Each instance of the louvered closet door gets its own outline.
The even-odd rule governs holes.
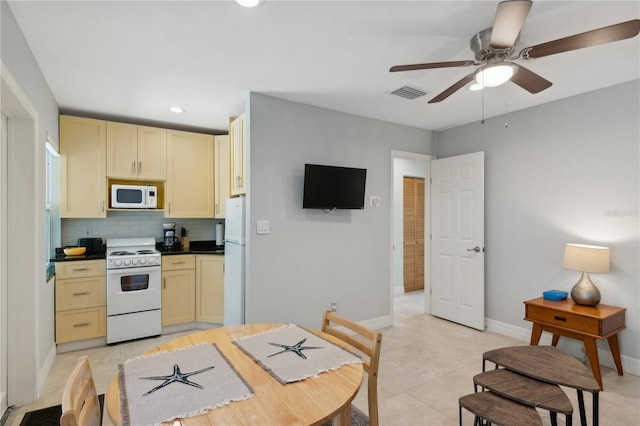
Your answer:
[[[422,178],[403,177],[403,246],[404,250],[403,255],[404,260],[403,271],[403,278],[405,292],[417,290],[424,288],[424,224],[425,180]]]

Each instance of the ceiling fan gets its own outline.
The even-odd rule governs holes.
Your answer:
[[[436,103],[442,101],[475,79],[478,88],[499,86],[509,80],[531,93],[538,93],[550,87],[552,83],[541,76],[512,61],[520,59],[524,60],[537,58],[636,37],[640,31],[640,20],[636,19],[593,30],[540,44],[522,49],[517,56],[511,56],[520,34],[521,29],[532,5],[532,0],[506,0],[498,4],[493,27],[479,32],[472,37],[470,47],[475,56],[475,60],[440,62],[404,65],[397,65],[390,68],[390,72],[456,67],[481,66],[472,73],[467,75],[433,98],[427,103]]]

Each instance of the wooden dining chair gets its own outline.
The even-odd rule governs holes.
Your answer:
[[[97,393],[90,366],[89,359],[87,356],[81,356],[68,379],[63,392],[62,401],[62,414],[60,421],[60,426],[99,426],[101,423],[101,409]]]
[[[358,324],[327,310],[324,314],[321,330],[340,339],[355,349],[359,356],[363,358],[364,369],[368,375],[368,404],[369,424],[372,426],[378,426],[379,422],[378,414],[377,385],[379,361],[382,333],[372,331]],[[340,326],[347,330],[342,329],[336,326]]]

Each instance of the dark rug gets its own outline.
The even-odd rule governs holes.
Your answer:
[[[60,418],[62,414],[62,410],[61,405],[54,406],[28,412],[24,416],[19,426],[60,426]],[[101,419],[102,417],[102,412],[104,404],[104,394],[98,395],[101,409]]]
[[[352,426],[369,426],[369,421],[368,416],[354,405],[352,405],[351,414],[352,414],[351,423]],[[332,422],[331,421],[324,424],[323,426],[331,426]]]

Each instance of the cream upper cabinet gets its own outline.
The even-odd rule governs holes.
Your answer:
[[[214,218],[214,136],[181,131],[167,130],[167,171],[165,216],[171,218]]]
[[[167,138],[165,129],[112,122],[107,122],[107,176],[111,178],[162,180],[166,179],[166,152]]]
[[[246,158],[245,153],[246,149],[245,142],[245,114],[242,114],[230,123],[229,136],[231,146],[230,165],[231,170],[230,173],[230,194],[234,196],[245,194],[246,174],[245,170],[246,166]]]
[[[196,321],[223,324],[224,296],[224,256],[216,255],[196,255]]]
[[[106,218],[106,121],[61,115],[60,122],[60,218]]]
[[[215,201],[214,208],[215,218],[225,218],[225,202],[230,196],[230,144],[228,135],[222,135],[220,136],[215,136],[215,162],[214,197]]]

